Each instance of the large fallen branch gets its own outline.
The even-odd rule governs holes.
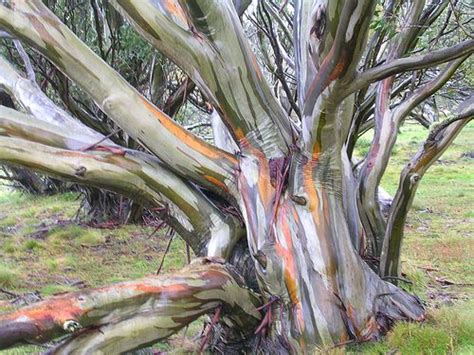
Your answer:
[[[0,108],[0,135],[6,135],[10,137],[0,137],[0,161],[17,164],[54,176],[80,183],[88,184],[116,192],[142,202],[160,206],[166,206],[168,221],[193,249],[195,253],[226,258],[241,235],[243,231],[237,218],[225,215],[196,188],[166,168],[158,159],[145,153],[124,148],[104,146],[97,146],[85,151],[79,151],[80,148],[90,146],[90,141],[85,142],[77,140],[66,132],[55,126],[35,119],[31,116],[6,108]]]
[[[62,345],[64,354],[79,349],[84,353],[99,351],[110,354],[131,350],[166,338],[202,315],[222,306],[222,314],[229,317],[231,322],[245,333],[251,333],[261,316],[258,311],[259,297],[243,286],[244,282],[231,266],[214,262],[209,259],[198,259],[175,275],[149,277],[139,280],[120,283],[95,289],[61,295],[0,316],[0,350],[20,343],[39,342],[44,343],[61,335],[72,333],[71,337]]]

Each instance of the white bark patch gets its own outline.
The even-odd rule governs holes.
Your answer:
[[[326,275],[325,264],[317,234],[314,238],[307,238],[306,248],[307,248],[312,261],[314,270],[320,274],[325,288],[329,289],[330,285]],[[316,231],[316,227],[313,221],[313,216],[302,216],[302,223],[305,231]],[[306,211],[303,213],[306,214]]]
[[[311,308],[313,311],[313,315],[316,321],[317,328],[318,332],[325,343],[326,343],[331,339],[329,331],[327,322],[323,314],[319,308],[318,303],[315,296],[315,292],[313,289],[313,285],[310,279],[308,272],[308,266],[305,262],[304,257],[298,260],[300,274],[304,282],[307,286],[309,290],[308,294],[310,299]],[[299,250],[298,251],[297,255],[304,255],[303,246],[299,243],[294,243],[294,248]],[[301,291],[302,286],[298,287]]]
[[[357,7],[353,13],[350,18],[345,37],[346,42],[350,41],[354,34],[354,30],[357,23],[360,19],[365,2],[363,1],[358,1]]]
[[[219,257],[226,258],[227,250],[231,241],[231,232],[230,227],[226,224],[220,223],[217,228],[211,230],[211,237],[208,246],[208,250],[207,255],[213,257]]]

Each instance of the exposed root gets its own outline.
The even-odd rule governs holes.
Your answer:
[[[380,336],[385,335],[393,326],[397,321],[420,322],[425,321],[425,309],[420,299],[390,284],[390,292],[382,293],[377,296],[374,302],[373,312],[374,316],[370,321],[364,333],[364,339],[370,340],[380,338]]]

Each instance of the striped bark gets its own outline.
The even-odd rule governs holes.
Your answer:
[[[427,54],[409,56],[425,24],[432,23],[445,7],[425,9],[424,1],[414,1],[403,14],[405,26],[384,50],[381,45],[388,33],[380,30],[366,52],[370,23],[377,4],[376,0],[295,0],[291,11],[268,6],[268,13],[278,18],[279,25],[294,12],[294,46],[295,92],[300,119],[297,123],[286,115],[270,88],[245,35],[239,16],[249,5],[248,1],[231,1],[203,0],[175,0],[111,1],[139,33],[184,71],[191,81],[182,87],[197,87],[215,109],[212,119],[216,145],[210,144],[186,130],[135,90],[114,70],[75,36],[40,0],[11,0],[8,5],[0,5],[0,27],[41,53],[88,94],[109,117],[144,148],[135,150],[113,144],[98,133],[86,128],[67,112],[59,109],[42,91],[4,60],[0,58],[0,86],[17,99],[26,114],[0,107],[0,160],[34,169],[48,174],[118,192],[165,210],[169,223],[201,258],[176,275],[153,277],[61,296],[0,316],[0,348],[28,341],[44,342],[67,332],[72,333],[54,351],[59,353],[124,352],[164,339],[203,314],[213,314],[213,350],[232,352],[264,347],[265,352],[308,353],[318,347],[379,338],[397,320],[420,321],[426,316],[420,301],[380,276],[397,277],[404,221],[420,176],[446,148],[467,121],[466,115],[445,129],[433,132],[435,140],[424,146],[404,172],[386,221],[378,206],[377,192],[401,121],[421,102],[441,88],[474,50],[473,40]],[[395,110],[391,108],[391,99],[407,88],[407,81],[395,86],[396,74],[447,62],[436,77],[411,93]],[[375,126],[374,142],[359,170],[351,159],[355,141],[372,115]],[[385,12],[399,8],[390,0]],[[153,88],[153,102],[159,101]]]

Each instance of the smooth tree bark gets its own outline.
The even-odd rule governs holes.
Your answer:
[[[70,31],[40,0],[13,0],[0,7],[0,28],[39,52],[86,92],[111,119],[143,147],[135,150],[117,145],[98,133],[86,128],[70,114],[60,108],[4,59],[0,59],[0,86],[16,99],[24,112],[0,107],[0,160],[126,195],[163,211],[167,221],[201,259],[174,275],[153,277],[60,296],[0,316],[0,348],[24,342],[44,342],[64,333],[72,333],[53,350],[59,353],[121,352],[139,348],[166,338],[203,314],[211,314],[211,326],[202,338],[216,349],[233,353],[260,346],[264,352],[305,353],[317,348],[375,339],[384,334],[395,321],[421,321],[426,317],[421,301],[383,278],[397,279],[404,222],[419,179],[472,117],[472,109],[461,108],[458,115],[434,128],[427,141],[401,175],[400,185],[386,219],[380,208],[377,192],[401,123],[423,101],[440,89],[474,51],[473,39],[431,53],[411,55],[423,30],[441,14],[446,4],[426,7],[424,1],[415,1],[403,7],[403,25],[385,47],[388,31],[377,31],[369,43],[370,25],[378,2],[370,0],[328,1],[319,0],[295,1],[290,12],[285,7],[262,9],[282,25],[291,12],[294,16],[293,39],[285,29],[286,40],[293,41],[294,61],[286,51],[277,64],[281,82],[284,62],[294,71],[295,85],[283,84],[298,118],[290,117],[272,92],[239,18],[250,1],[184,0],[110,1],[145,39],[182,69],[189,79],[183,82],[183,91],[196,86],[214,109],[211,119],[215,137],[214,145],[192,134],[139,93]],[[443,65],[435,77],[409,93],[405,101],[394,108],[390,101],[408,88],[407,80],[398,80],[398,74]],[[366,158],[358,163],[353,158],[354,145],[366,124],[375,126],[374,140]],[[274,50],[284,50],[280,42],[273,37]],[[400,7],[387,4],[386,15]],[[154,90],[152,102],[159,102]]]

